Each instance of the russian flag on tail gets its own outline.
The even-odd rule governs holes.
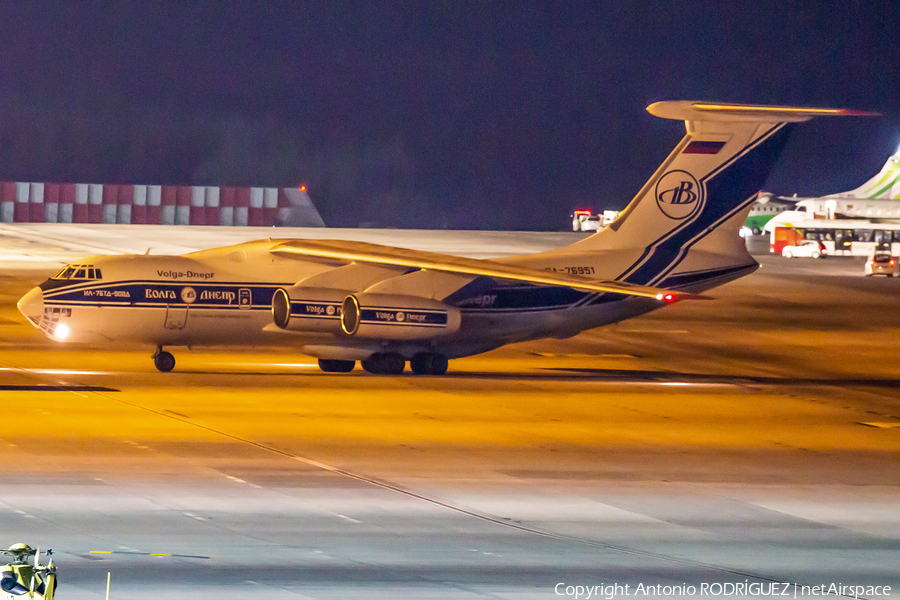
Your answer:
[[[726,142],[722,141],[710,141],[692,140],[683,151],[683,154],[704,154],[713,155],[718,153],[724,146]]]

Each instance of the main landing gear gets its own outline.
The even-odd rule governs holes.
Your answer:
[[[395,353],[377,353],[361,361],[361,365],[366,372],[374,374],[395,375],[401,374],[405,369],[406,362],[402,355]]]
[[[153,358],[155,367],[161,372],[168,372],[172,371],[175,365],[175,359],[172,354],[163,350],[160,345],[152,357]]]
[[[446,373],[448,369],[448,359],[443,355],[436,353],[420,353],[413,356],[409,363],[413,373],[421,375],[423,374],[430,375],[442,375]]]
[[[349,373],[355,368],[355,361],[349,360],[327,359],[318,359],[318,365],[322,371],[328,373]]]
[[[363,368],[367,373],[389,375],[398,375],[404,372],[406,363],[405,359],[399,353],[377,353],[360,362]],[[418,353],[409,361],[411,370],[418,375],[444,375],[448,369],[448,359],[440,353]]]

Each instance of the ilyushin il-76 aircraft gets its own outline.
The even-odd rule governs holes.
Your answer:
[[[569,246],[530,255],[483,260],[356,242],[328,240],[269,239],[178,255],[97,256],[69,265],[21,298],[17,307],[31,323],[57,342],[113,343],[121,340],[144,343],[157,349],[152,357],[159,371],[172,371],[176,359],[165,347],[270,344],[274,339],[316,359],[324,372],[350,372],[359,360],[364,371],[377,374],[401,374],[409,363],[413,374],[445,374],[450,359],[479,354],[510,343],[546,338],[564,338],[652,311],[675,301],[700,298],[700,293],[755,271],[758,267],[737,233],[795,124],[822,115],[861,114],[843,110],[755,106],[679,101],[653,103],[647,110],[655,116],[686,121],[687,133],[613,224]]]

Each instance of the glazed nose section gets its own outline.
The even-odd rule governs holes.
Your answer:
[[[44,312],[44,308],[43,293],[40,287],[34,287],[19,300],[17,304],[18,310],[31,322],[35,325],[38,324]]]

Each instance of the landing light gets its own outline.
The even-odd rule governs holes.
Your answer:
[[[67,325],[63,323],[59,323],[55,329],[54,336],[57,340],[62,341],[68,338],[70,333],[70,329]]]

